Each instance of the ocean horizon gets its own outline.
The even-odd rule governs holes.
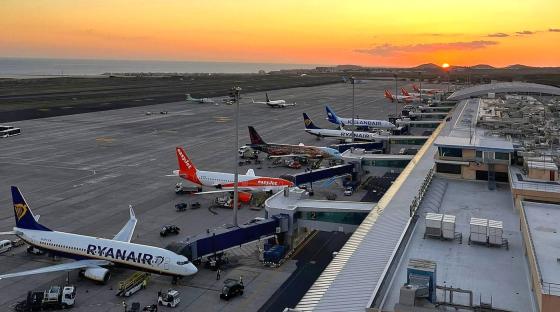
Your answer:
[[[46,76],[84,76],[99,75],[107,73],[223,73],[227,74],[256,73],[262,70],[267,72],[284,69],[310,69],[323,65],[317,64],[262,63],[236,62],[174,61],[144,60],[121,60],[99,59],[66,59],[30,58],[0,57],[0,77],[23,77]]]

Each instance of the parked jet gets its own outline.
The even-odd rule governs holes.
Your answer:
[[[423,89],[425,88],[419,89],[414,83],[413,85],[413,90],[417,92],[417,93],[421,93],[420,92],[424,94],[424,93],[431,94],[444,93],[444,90],[440,89]]]
[[[411,96],[397,95],[393,95],[389,90],[385,90],[384,95],[386,98],[390,100],[390,102],[394,102],[401,103],[399,102],[409,103],[417,101],[419,101],[420,100]]]
[[[339,151],[335,149],[327,147],[306,146],[302,144],[298,145],[266,143],[252,126],[248,126],[251,142],[250,148],[266,153],[271,157],[304,157],[316,159],[340,159],[341,156]]]
[[[81,269],[84,277],[100,282],[107,282],[110,276],[110,270],[104,267],[114,265],[127,267],[136,270],[172,276],[175,280],[179,277],[195,274],[198,270],[186,257],[165,249],[146,245],[130,243],[137,221],[133,210],[130,206],[130,219],[113,239],[108,239],[62,232],[54,231],[38,223],[38,217],[34,216],[30,208],[17,187],[12,185],[11,189],[16,225],[11,232],[6,232],[1,234],[12,234],[17,236],[28,244],[42,250],[45,250],[52,254],[77,260],[76,261],[25,271],[0,275],[0,279],[36,274]]]
[[[402,88],[401,89],[401,94],[404,96],[411,96],[415,98],[425,100],[429,100],[433,99],[434,95],[435,94],[426,93],[422,93],[422,94],[414,92],[410,92],[410,94],[404,87]]]
[[[229,192],[233,191],[234,185],[234,174],[229,173],[206,171],[198,170],[187,156],[183,148],[177,146],[176,151],[179,166],[179,170],[174,170],[173,174],[191,182],[203,186],[210,186],[221,190],[200,192],[194,194],[204,194]],[[293,182],[281,178],[265,177],[256,176],[253,170],[249,169],[245,175],[238,175],[238,189],[241,191],[263,191],[272,192],[281,190],[285,187],[290,187],[295,186]],[[240,201],[250,201],[250,193],[245,193],[239,196]]]
[[[362,119],[354,118],[354,124],[359,127],[364,127],[381,129],[385,128],[388,129],[395,128],[395,125],[390,122],[383,120],[374,120]],[[343,126],[349,125],[352,126],[352,118],[346,118],[337,116],[335,112],[328,106],[326,106],[327,118],[329,122]]]
[[[325,129],[315,126],[311,119],[310,119],[306,113],[303,113],[304,122],[305,126],[305,131],[310,134],[317,136],[319,138],[325,137],[329,137],[338,138],[343,140],[352,139],[352,131],[348,131],[343,129]],[[380,138],[379,134],[375,133],[354,131],[354,137],[356,140],[369,141],[376,141]]]
[[[276,108],[282,108],[290,106],[294,106],[296,105],[295,101],[294,103],[286,103],[286,101],[284,100],[270,100],[268,94],[269,93],[265,93],[266,97],[266,101],[265,102],[259,101],[255,102],[253,98],[252,101],[255,104],[265,104],[271,107]]]
[[[190,94],[186,94],[186,100],[187,102],[204,103],[213,103],[215,102],[211,99],[209,98],[192,98]]]

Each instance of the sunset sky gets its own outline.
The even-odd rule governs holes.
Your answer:
[[[314,1],[304,0],[262,1],[176,0],[154,1],[129,0],[101,1],[60,0],[40,1],[1,0],[0,5],[0,57],[88,58],[263,62],[321,64],[355,64],[375,66],[410,66],[431,62],[439,64],[446,62],[453,65],[472,65],[481,63],[502,66],[518,63],[537,66],[560,66],[560,0],[495,0],[443,1],[433,0],[411,1],[398,0],[384,1]]]

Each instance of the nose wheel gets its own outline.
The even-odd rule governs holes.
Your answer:
[[[177,276],[173,276],[172,279],[172,285],[177,285],[178,281],[178,277]]]

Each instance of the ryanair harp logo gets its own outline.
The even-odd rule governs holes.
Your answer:
[[[311,124],[311,120],[306,118],[304,121],[305,125],[308,126]]]
[[[25,204],[15,204],[14,207],[15,213],[18,220],[18,221],[22,219],[25,215],[28,210],[28,206]]]

